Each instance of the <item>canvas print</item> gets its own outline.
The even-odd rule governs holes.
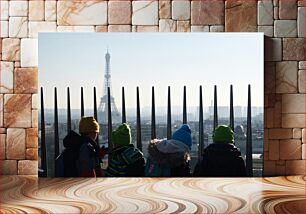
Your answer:
[[[39,36],[39,84],[40,88],[39,133],[39,175],[55,177],[112,177],[147,176],[151,177],[228,176],[262,176],[263,156],[263,33],[219,33],[201,34],[141,33],[135,34],[119,33],[42,33]]]
[[[1,213],[190,213],[305,213],[306,122],[305,117],[305,0],[248,1],[226,0],[175,0],[171,1],[143,0],[106,1],[88,0],[46,0],[12,1],[0,0],[0,153]]]

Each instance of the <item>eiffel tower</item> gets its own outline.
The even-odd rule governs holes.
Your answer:
[[[104,90],[103,95],[100,100],[100,103],[98,109],[98,118],[99,122],[103,124],[108,122],[108,97],[107,95],[108,91],[108,87],[110,87],[111,95],[110,97],[111,103],[112,123],[118,123],[121,121],[120,114],[117,108],[114,97],[112,95],[111,84],[110,65],[110,55],[107,48],[107,52],[105,55],[105,59],[106,63],[105,66],[104,85]]]

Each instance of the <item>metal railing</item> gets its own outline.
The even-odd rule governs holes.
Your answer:
[[[251,87],[249,84],[248,87],[247,121],[246,154],[246,167],[248,176],[253,176],[252,145],[252,138],[251,107]],[[48,176],[47,152],[46,145],[44,99],[43,87],[41,87],[41,163],[40,176],[44,177]],[[204,127],[203,108],[202,85],[199,88],[199,133],[198,156],[199,160],[202,156],[204,147]],[[54,88],[54,160],[55,172],[56,168],[55,160],[59,154],[59,138],[58,115],[57,92],[57,88]],[[138,149],[142,150],[141,121],[139,87],[136,87],[136,133],[137,131],[136,144]],[[112,132],[112,122],[111,101],[110,88],[108,88],[108,109],[108,147],[110,152],[113,148],[112,139],[111,140]],[[155,103],[155,96],[154,85],[152,88],[151,121],[151,139],[156,139],[156,126]],[[169,85],[168,87],[167,110],[167,139],[171,139],[172,132],[171,119],[171,90]],[[230,106],[229,125],[234,131],[234,115],[233,86],[230,84]],[[217,93],[217,86],[214,86],[214,107],[213,124],[214,130],[218,125],[218,116]],[[68,86],[67,91],[67,134],[71,129],[71,115],[70,94],[70,90]],[[184,86],[183,93],[183,119],[182,117],[183,124],[187,124],[188,121],[187,116],[187,105],[186,86]],[[122,123],[126,123],[125,92],[124,87],[122,87]],[[94,118],[98,121],[97,103],[96,94],[96,87],[93,88],[94,104]],[[81,87],[81,117],[84,116],[84,98],[83,87]],[[99,142],[98,137],[96,142]]]

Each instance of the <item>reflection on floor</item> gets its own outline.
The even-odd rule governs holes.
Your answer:
[[[39,178],[28,176],[4,176],[0,178],[1,192],[1,208],[0,213],[18,212],[37,213],[49,212],[54,213],[75,213],[79,212],[88,213],[145,213],[143,212],[157,213],[161,212],[168,213],[174,212],[191,213],[270,213],[292,213],[296,214],[301,213],[305,213],[305,181],[306,177],[300,176],[279,177],[267,178],[223,178],[101,178],[97,179],[87,178],[71,178],[67,179],[57,178]]]

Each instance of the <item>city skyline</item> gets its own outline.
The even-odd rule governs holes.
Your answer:
[[[221,34],[208,35],[198,34],[174,34],[164,34],[160,35],[154,34],[109,34],[72,33],[68,34],[48,33],[41,33],[39,37],[39,85],[44,87],[45,92],[45,108],[53,108],[53,87],[57,85],[59,108],[66,108],[66,87],[70,85],[71,95],[71,108],[78,108],[80,104],[80,87],[84,86],[85,109],[93,108],[93,86],[97,86],[97,100],[102,96],[104,68],[105,67],[104,56],[108,45],[111,56],[111,69],[113,92],[117,106],[121,108],[121,86],[125,86],[127,108],[136,107],[136,86],[140,87],[141,107],[147,107],[151,106],[151,85],[155,86],[156,107],[166,106],[167,100],[167,86],[171,86],[172,106],[182,106],[183,85],[187,86],[187,106],[197,106],[199,98],[199,84],[203,86],[203,101],[205,106],[210,106],[213,95],[213,85],[218,85],[218,105],[229,105],[229,85],[234,84],[234,105],[247,105],[247,83],[252,85],[252,106],[262,106],[263,102],[263,35],[259,33],[226,33],[228,41],[224,41],[225,37]],[[98,47],[92,51],[94,41]],[[239,42],[238,50],[234,50],[230,47],[236,47]],[[218,62],[225,65],[224,69]]]

